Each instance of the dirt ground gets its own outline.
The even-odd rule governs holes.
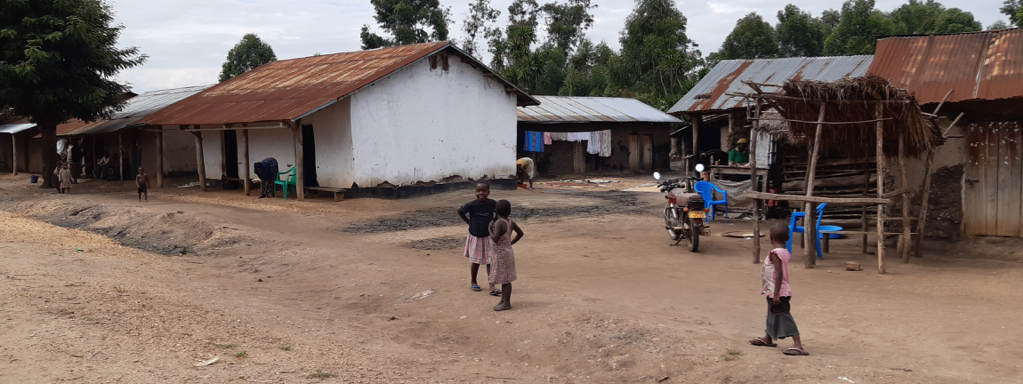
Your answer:
[[[750,230],[749,220],[718,220],[696,254],[670,245],[659,213],[664,199],[659,193],[620,191],[649,183],[646,176],[597,185],[574,181],[538,181],[536,190],[494,191],[491,198],[511,200],[514,216],[527,234],[515,248],[518,271],[510,312],[491,311],[498,298],[469,290],[468,263],[460,253],[467,231],[453,211],[474,196],[469,190],[404,200],[354,199],[336,203],[329,199],[289,200],[246,197],[240,192],[173,187],[189,180],[169,180],[169,187],[152,190],[148,203],[137,203],[132,184],[84,180],[69,196],[33,187],[26,176],[2,175],[0,187],[0,383],[343,383],[1011,383],[1023,380],[1020,316],[1023,310],[1023,263],[958,258],[933,252],[906,265],[889,258],[886,276],[876,273],[876,261],[858,252],[858,240],[834,240],[829,254],[809,271],[797,262],[792,266],[793,312],[810,357],[788,357],[780,352],[792,342],[784,339],[778,348],[753,347],[745,341],[763,333],[765,298],[759,294],[759,265],[752,263],[750,239],[722,237],[721,233]],[[845,261],[861,261],[864,271],[844,272]]]

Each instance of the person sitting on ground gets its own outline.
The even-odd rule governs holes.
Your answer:
[[[737,142],[735,147],[729,153],[728,164],[734,166],[743,166],[749,164],[749,155],[748,140],[744,138],[740,138]]]
[[[526,157],[516,160],[516,167],[517,183],[523,186],[528,178],[528,189],[533,189],[533,180],[536,176],[535,164],[532,158]]]
[[[501,300],[494,308],[495,312],[511,309],[510,298],[512,291],[512,282],[517,280],[514,254],[512,246],[522,238],[524,234],[520,227],[513,221],[509,219],[511,211],[510,203],[506,200],[499,200],[495,206],[495,212],[497,216],[497,220],[492,221],[489,227],[490,236],[494,243],[491,261],[491,272],[489,276],[489,283],[493,285],[501,284]],[[515,238],[511,235],[514,230]]]
[[[140,203],[144,194],[146,202],[148,202],[148,195],[149,181],[148,176],[145,172],[143,167],[140,166],[138,169],[138,174],[135,179],[138,190],[139,199]]]
[[[761,294],[767,294],[768,313],[766,323],[766,332],[765,336],[752,339],[748,342],[755,346],[777,347],[776,340],[792,337],[795,346],[782,352],[786,355],[795,356],[805,356],[809,354],[802,345],[797,326],[790,312],[791,308],[790,303],[792,293],[789,282],[788,265],[791,260],[791,255],[785,247],[789,237],[788,228],[783,222],[773,224],[770,230],[770,239],[774,248],[765,259],[761,270],[762,289]]]
[[[58,177],[59,184],[58,189],[58,193],[70,193],[71,191],[72,178],[70,169],[68,163],[62,162],[58,168],[55,173]]]
[[[260,180],[260,192],[261,194],[259,198],[276,197],[274,182],[277,180],[279,169],[278,163],[276,159],[272,157],[268,157],[254,164],[254,172]]]

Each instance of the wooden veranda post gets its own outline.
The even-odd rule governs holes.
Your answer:
[[[295,154],[296,160],[296,194],[299,201],[304,201],[304,167],[303,160],[304,156],[303,149],[302,137],[301,118],[298,121],[294,122],[292,128],[294,135]]]
[[[18,159],[16,134],[12,133],[11,135],[12,141],[12,164],[13,174],[15,177],[18,173]]]
[[[122,134],[119,130],[118,135],[118,158],[119,162],[118,166],[119,170],[119,180],[124,182],[124,152],[123,145]]]
[[[875,124],[876,128],[876,137],[877,193],[879,199],[884,195],[885,161],[883,149],[883,121],[880,120],[882,118],[884,105],[880,102],[876,104],[876,119],[879,119]],[[877,235],[877,252],[879,273],[884,274],[886,273],[884,262],[884,204],[877,204],[877,211],[876,225]]]
[[[868,227],[867,206],[863,205],[861,208],[861,229],[863,233],[862,236],[861,251],[864,255],[867,253],[868,243],[868,234],[867,236]],[[864,185],[863,196],[865,197],[869,194],[870,183],[869,179],[870,173],[869,156],[865,155],[864,162]]]
[[[908,184],[908,177],[906,173],[905,155],[905,145],[904,132],[900,130],[899,135],[899,164],[901,176],[901,187],[904,191],[901,197],[902,207],[902,221],[903,235],[900,242],[901,246],[900,249],[903,263],[908,263],[911,240],[911,228],[909,198],[910,196]]]
[[[698,143],[699,135],[699,128],[701,121],[702,117],[699,115],[692,115],[693,142],[693,154],[692,152],[694,162],[698,161],[697,157],[699,149]],[[687,171],[691,171],[688,168]]]
[[[928,151],[924,168],[925,175],[922,188],[922,195],[921,206],[917,226],[917,230],[918,234],[914,241],[915,257],[922,257],[922,240],[924,236],[925,226],[927,218],[929,205],[929,200],[931,180],[931,174],[930,169],[932,165],[934,157],[934,150],[932,149]]]
[[[816,229],[815,206],[810,202],[806,202],[804,205],[805,216],[804,221],[804,236],[805,244],[804,248],[805,264],[805,268],[810,269],[815,265],[817,234]],[[806,196],[813,196],[814,181],[821,144],[821,136],[826,106],[825,102],[821,101],[818,123],[816,127],[814,140],[813,140],[807,179],[806,184]]]
[[[750,145],[750,154],[749,164],[751,171],[751,189],[757,192],[757,157],[756,152],[761,113],[761,106],[760,101],[758,98],[755,113],[756,118],[753,122],[753,128],[751,132]],[[760,254],[760,222],[759,220],[761,199],[753,199],[754,204],[753,209],[753,263],[756,264],[760,263],[759,252]],[[733,115],[729,114],[729,126],[731,132],[732,126]]]
[[[156,169],[157,188],[162,188],[164,185],[164,154],[163,135],[163,131],[158,131],[154,133],[156,137],[157,155],[157,171]]]
[[[250,164],[249,149],[248,130],[246,129],[241,130],[241,135],[243,146],[243,159],[244,169],[242,183],[243,181],[243,189],[246,196],[250,195],[251,184],[250,173]]]
[[[197,156],[197,168],[199,176],[200,191],[205,192],[207,191],[206,182],[206,172],[205,168],[203,144],[203,140],[201,136],[201,132],[197,131],[190,132],[195,136]],[[199,125],[195,127],[198,129]]]

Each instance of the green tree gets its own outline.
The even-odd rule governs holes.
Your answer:
[[[27,118],[40,127],[44,149],[43,164],[43,187],[55,187],[53,172],[57,161],[55,153],[57,125],[73,118],[89,121],[110,117],[123,103],[123,95],[129,91],[129,86],[112,80],[120,71],[143,64],[147,58],[137,47],[118,48],[117,40],[124,25],[113,25],[113,9],[102,0],[9,0],[0,2],[0,107],[9,108],[17,115]]]
[[[755,13],[751,13],[737,21],[736,26],[726,38],[720,50],[712,57],[716,60],[743,59],[756,59],[777,57],[779,49],[774,29],[771,25],[763,20],[761,16]]]
[[[830,28],[819,19],[815,18],[810,14],[802,11],[794,5],[790,4],[777,13],[777,17],[779,21],[775,29],[779,47],[779,57],[814,57],[823,55],[824,43]]]
[[[381,29],[390,34],[389,38],[372,33],[368,25],[363,26],[360,33],[362,44],[362,49],[372,49],[382,47],[448,40],[449,9],[440,6],[439,0],[371,0],[375,13],[374,17]]]
[[[891,35],[892,28],[891,21],[881,12],[874,8],[875,0],[848,0],[843,5],[839,22],[825,42],[824,54],[829,56],[852,55],[866,55],[875,53],[877,38],[881,36]]]
[[[901,35],[922,35],[931,34],[954,33],[977,31],[981,29],[981,24],[975,20],[972,14],[956,8],[947,9],[941,4],[933,0],[922,2],[915,0],[911,0],[906,4],[901,6],[889,14],[892,27],[891,33]]]
[[[1023,27],[1023,0],[1005,0],[1002,7],[1000,8],[1000,12],[1008,16],[1011,24],[1017,27]]]
[[[695,45],[686,34],[687,19],[676,7],[672,0],[637,0],[634,10],[628,17],[620,38],[621,48],[620,56],[611,58],[608,63],[611,68],[612,83],[605,92],[605,96],[634,96],[650,105],[663,110],[669,107],[688,91],[694,83],[694,73],[702,63],[700,51],[694,49]]]
[[[1010,25],[1003,20],[997,20],[986,28],[986,30],[994,30],[1005,29],[1010,28]]]
[[[617,58],[617,54],[604,42],[594,45],[590,40],[583,40],[568,60],[568,67],[565,80],[558,94],[564,96],[603,96],[610,83],[610,68],[608,64],[613,58]]]
[[[982,24],[974,18],[972,13],[963,11],[957,8],[952,8],[946,10],[936,18],[933,29],[928,34],[936,34],[957,33],[978,31],[982,30]]]
[[[229,51],[226,60],[222,66],[222,70],[219,76],[219,81],[222,82],[246,72],[267,63],[278,60],[271,46],[260,39],[257,35],[251,33],[243,36],[241,40]]]
[[[492,25],[500,15],[500,11],[495,9],[490,6],[490,0],[475,0],[475,2],[469,4],[469,11],[463,23],[463,30],[466,36],[462,41],[462,49],[472,57],[480,53],[478,42],[482,39],[490,40],[496,37],[500,36],[500,29]]]
[[[592,5],[590,0],[568,0],[564,3],[553,2],[545,4],[540,8],[547,23],[547,34],[548,42],[566,52],[570,52],[585,38],[585,30],[591,28],[594,20],[590,10],[597,7],[596,3]]]

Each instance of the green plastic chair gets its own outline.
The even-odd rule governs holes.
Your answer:
[[[274,192],[275,194],[279,185],[283,190],[283,195],[285,200],[287,199],[288,195],[289,186],[295,186],[297,191],[296,173],[296,169],[297,168],[293,167],[288,170],[284,172],[279,172],[274,182]],[[281,175],[286,175],[285,180],[281,180]]]

